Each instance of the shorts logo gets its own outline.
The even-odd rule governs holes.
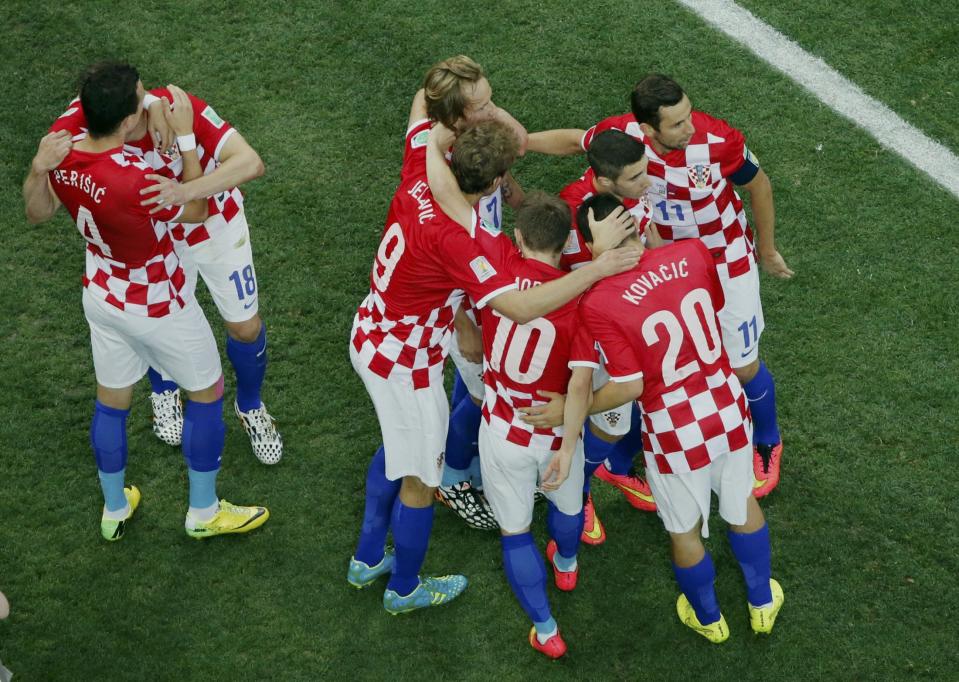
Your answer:
[[[485,257],[479,256],[472,260],[469,264],[477,279],[481,283],[485,282],[497,274],[496,270],[492,266]]]
[[[709,183],[711,178],[711,167],[700,164],[688,168],[688,176],[690,180],[697,189],[705,189]]]
[[[445,456],[445,451],[444,451],[439,454],[439,455],[436,461],[437,470],[438,469],[442,469],[443,467]]]
[[[562,252],[565,255],[571,255],[580,253],[581,248],[576,230],[571,230],[566,244]]]
[[[224,122],[209,105],[204,110],[201,115],[217,128],[221,128],[224,124]]]
[[[410,144],[412,149],[420,148],[426,146],[428,139],[429,134],[429,130],[423,130],[418,133],[411,138]]]

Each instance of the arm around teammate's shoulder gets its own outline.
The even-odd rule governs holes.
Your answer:
[[[72,142],[70,133],[65,129],[45,135],[41,140],[37,152],[31,163],[31,168],[24,182],[23,195],[27,220],[32,224],[39,224],[49,219],[54,215],[60,204],[49,182],[48,173],[57,168],[71,150]]]
[[[536,152],[551,155],[565,156],[583,153],[582,140],[586,131],[579,129],[555,129],[528,134],[527,151]]]

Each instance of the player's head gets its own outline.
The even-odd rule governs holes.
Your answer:
[[[442,61],[434,65],[427,73],[423,85],[426,101],[427,114],[430,119],[441,123],[452,130],[457,130],[465,123],[478,121],[495,111],[495,106],[492,102],[492,90],[481,66],[466,55],[460,55]]]
[[[666,76],[659,74],[651,74],[639,81],[634,88],[631,95],[631,106],[633,114],[644,133],[666,151],[685,149],[695,131],[691,118],[692,109],[690,101],[678,83]]]
[[[619,130],[612,129],[601,132],[594,137],[587,152],[588,162],[595,175],[595,181],[600,190],[605,193],[612,193],[622,198],[640,199],[651,184],[647,173],[648,159],[645,154],[645,145],[631,136]]]
[[[508,125],[497,121],[483,121],[467,128],[458,136],[452,148],[451,169],[463,193],[471,195],[486,195],[494,191],[515,160],[519,147],[519,141],[514,132]]]
[[[535,191],[529,193],[515,213],[515,238],[525,257],[531,252],[552,256],[559,257],[569,238],[571,216],[567,203],[557,197],[541,191]]]
[[[588,198],[577,208],[576,223],[585,243],[591,247],[595,237],[589,224],[589,212],[592,208],[594,220],[601,221],[620,208],[626,210],[619,198],[612,194],[599,193]],[[634,237],[629,237],[625,242]]]
[[[106,61],[95,64],[87,70],[82,79],[80,89],[80,99],[87,122],[88,132],[93,139],[100,138],[116,133],[124,123],[130,124],[130,117],[140,116],[143,91],[137,70],[132,65],[113,61]]]

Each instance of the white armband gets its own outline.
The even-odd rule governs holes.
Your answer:
[[[177,145],[181,153],[189,151],[195,150],[197,146],[196,141],[195,134],[191,133],[191,134],[181,136],[177,136]]]

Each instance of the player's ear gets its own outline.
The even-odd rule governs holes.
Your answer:
[[[607,193],[611,192],[614,188],[615,184],[611,179],[605,176],[596,176],[596,183],[602,191],[603,193]]]
[[[651,125],[647,123],[640,123],[639,126],[641,130],[646,137],[651,137],[657,132],[655,128]]]

